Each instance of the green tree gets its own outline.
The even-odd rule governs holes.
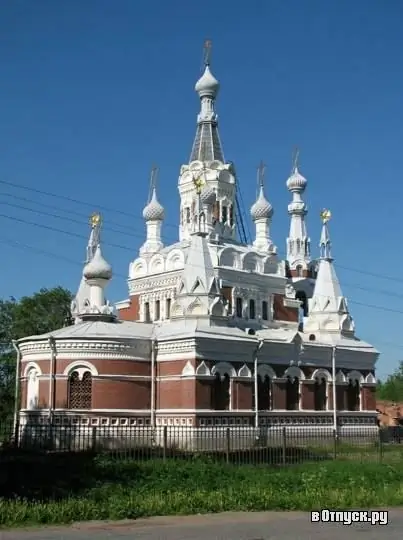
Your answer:
[[[42,289],[31,296],[26,296],[17,301],[14,297],[7,300],[0,300],[0,421],[11,417],[14,409],[15,385],[16,351],[11,343],[14,339],[51,332],[66,325],[66,321],[70,316],[70,307],[72,295],[69,291],[61,287],[50,289]]]
[[[401,361],[398,368],[394,372],[393,374],[389,375],[385,382],[379,382],[377,389],[377,395],[378,399],[388,401],[399,402],[403,402],[403,361]]]

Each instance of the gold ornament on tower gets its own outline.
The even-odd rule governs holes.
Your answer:
[[[204,179],[201,177],[194,179],[193,181],[196,188],[196,192],[199,196],[205,183]]]
[[[331,211],[327,209],[323,209],[320,214],[320,217],[323,223],[324,224],[328,223],[330,220],[332,216]]]
[[[93,213],[90,217],[90,224],[93,229],[101,223],[101,215],[98,213]]]

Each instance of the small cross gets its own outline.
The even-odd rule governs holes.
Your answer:
[[[259,187],[263,187],[264,183],[264,179],[266,170],[266,165],[261,161],[258,167],[258,183]]]
[[[299,152],[298,146],[297,148],[296,146],[293,153],[292,172],[294,172],[298,168]]]

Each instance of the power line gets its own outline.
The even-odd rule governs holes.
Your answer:
[[[74,215],[79,215],[86,218],[84,223],[84,218],[82,221],[65,216],[60,216],[57,214],[30,208],[26,206],[9,203],[0,201],[0,204],[14,208],[22,209],[36,214],[43,215],[81,225],[88,223],[88,217],[83,214],[74,212]],[[0,216],[6,219],[13,220],[33,226],[50,230],[85,240],[87,239],[84,235],[60,229],[46,225],[11,216],[4,214],[0,214]],[[377,288],[371,288],[351,283],[343,282],[343,286],[349,287],[367,292],[375,292],[386,296],[403,298],[403,294],[397,294],[396,292],[388,291]],[[139,233],[122,231],[109,227],[105,227],[106,230],[120,234],[143,239],[144,235]],[[103,244],[132,252],[132,248],[127,246],[105,242]],[[52,208],[50,205],[46,205]]]
[[[144,224],[144,221],[142,217],[114,208],[87,202],[87,201],[78,200],[64,195],[60,195],[47,191],[34,188],[21,184],[0,180],[0,184],[7,185],[14,188],[26,190],[50,197],[67,201],[94,209],[94,207],[104,211],[122,215],[137,220],[141,220]],[[403,283],[403,278],[399,278],[394,276],[389,276],[372,272],[365,271],[360,269],[343,265],[336,263],[335,266],[341,269],[381,279]],[[164,226],[177,229],[178,225],[164,221]],[[284,250],[279,250],[279,253],[285,255]],[[35,204],[43,205],[44,203],[35,202]],[[127,227],[113,223],[115,225],[127,228]],[[73,211],[67,211],[73,214],[77,213]],[[6,194],[9,196],[16,197],[18,196]],[[60,211],[67,212],[66,210],[62,209]],[[133,232],[133,236],[136,236]]]
[[[0,214],[0,217],[14,221],[18,221],[18,222],[59,233],[82,239],[87,240],[85,236],[80,234],[37,223],[20,218],[16,218],[4,214]],[[389,308],[385,306],[374,305],[360,302],[356,301],[349,301],[349,303],[365,307],[372,309],[376,309],[392,313],[403,314],[403,310],[397,310],[393,308]],[[104,243],[107,245],[132,252],[132,248],[130,247],[112,243]],[[374,289],[365,289],[361,287],[363,290],[374,291]],[[189,264],[194,267],[198,266],[190,263]]]

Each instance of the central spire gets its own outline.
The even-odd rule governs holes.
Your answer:
[[[197,160],[210,162],[217,160],[224,163],[224,157],[218,130],[218,118],[214,108],[215,102],[219,89],[219,82],[213,75],[210,70],[211,46],[211,41],[207,40],[204,46],[204,71],[201,77],[197,82],[195,86],[195,90],[199,95],[201,103],[200,111],[197,118],[197,128],[189,163]]]

